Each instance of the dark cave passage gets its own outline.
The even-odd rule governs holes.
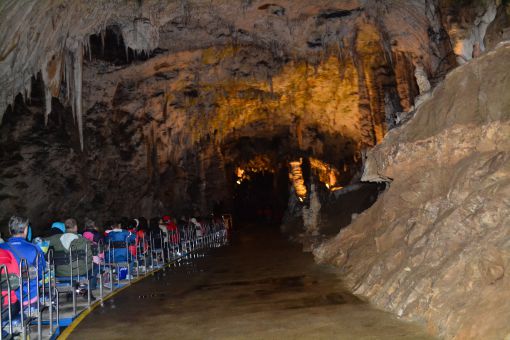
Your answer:
[[[233,209],[235,220],[241,223],[255,223],[280,225],[280,224],[287,206],[289,191],[288,177],[286,169],[282,169],[278,173],[266,172],[261,172],[251,173],[248,178],[242,179],[235,179],[234,193],[233,198]]]

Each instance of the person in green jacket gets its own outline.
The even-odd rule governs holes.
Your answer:
[[[54,257],[58,257],[62,253],[69,254],[72,250],[72,264],[67,263],[63,264],[59,264],[55,266],[55,275],[58,277],[71,277],[71,271],[73,276],[83,276],[87,274],[87,270],[88,268],[91,289],[95,289],[96,283],[95,277],[91,274],[93,266],[93,256],[90,241],[78,234],[78,226],[76,220],[72,218],[68,218],[65,222],[66,233],[62,234],[56,234],[45,239],[49,242],[49,247],[54,249]],[[85,259],[85,254],[87,255]]]

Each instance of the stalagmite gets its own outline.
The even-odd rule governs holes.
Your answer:
[[[420,94],[423,94],[429,91],[430,91],[431,87],[427,74],[423,67],[419,62],[415,67],[415,71],[414,73],[419,90]]]
[[[303,224],[305,228],[306,232],[314,236],[319,234],[318,228],[320,219],[320,213],[321,205],[316,189],[316,184],[312,183],[310,187],[310,199],[309,206],[304,206],[302,216],[303,220]]]

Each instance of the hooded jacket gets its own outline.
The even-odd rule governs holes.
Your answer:
[[[82,253],[78,258],[74,254],[72,264],[62,264],[56,265],[55,274],[57,276],[69,277],[72,271],[73,276],[76,275],[85,275],[87,272],[87,267],[90,272],[92,269],[92,255],[91,243],[87,239],[80,235],[72,233],[66,233],[64,234],[59,234],[51,236],[45,239],[49,242],[49,247],[53,248],[55,256],[58,256],[58,252],[69,254],[70,249],[78,251]],[[84,253],[87,252],[87,262],[85,262]]]

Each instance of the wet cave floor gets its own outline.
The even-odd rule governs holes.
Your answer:
[[[300,246],[287,242],[281,235],[277,227],[256,227],[252,225],[236,232],[230,245],[198,254],[193,258],[183,260],[178,266],[169,268],[139,282],[110,299],[83,320],[71,335],[72,339],[297,339],[431,339],[420,326],[402,322],[390,314],[377,310],[348,292],[342,285],[341,277],[335,273],[335,268],[314,264],[311,254],[302,252]]]

